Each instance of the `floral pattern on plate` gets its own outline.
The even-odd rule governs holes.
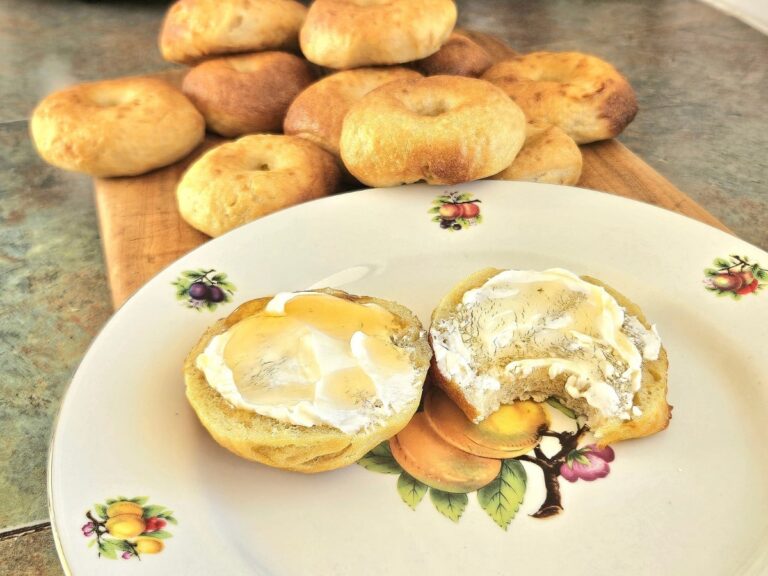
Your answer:
[[[713,262],[713,267],[704,269],[705,277],[704,282],[705,288],[719,296],[727,295],[736,300],[747,294],[756,294],[768,285],[768,269],[761,267],[759,263],[753,262],[746,256],[731,255],[727,258],[716,258]]]
[[[236,288],[228,279],[227,274],[213,269],[207,270],[203,268],[183,271],[177,279],[172,283],[176,290],[176,299],[184,302],[187,307],[201,311],[205,309],[212,311],[219,305],[231,301]]]
[[[480,210],[480,200],[473,198],[471,194],[454,191],[444,193],[433,200],[432,205],[428,212],[433,215],[432,221],[439,223],[440,227],[451,231],[458,231],[482,223],[482,217]]]
[[[148,497],[127,498],[123,496],[108,499],[103,503],[97,503],[84,514],[88,521],[80,527],[83,535],[90,539],[87,546],[96,547],[100,558],[129,560],[133,558],[140,559],[143,554],[156,554],[162,552],[165,546],[164,541],[173,535],[166,529],[170,523],[176,526],[177,522],[172,511],[163,506],[155,504],[148,504]]]
[[[419,468],[421,479],[417,479],[407,472],[393,453],[390,442],[398,442],[397,437],[379,445],[358,461],[359,465],[373,472],[398,475],[397,490],[404,503],[415,510],[428,492],[436,511],[457,523],[469,504],[469,494],[475,491],[478,504],[499,527],[506,530],[516,515],[525,497],[528,479],[523,463],[535,465],[542,471],[546,492],[546,497],[532,517],[545,518],[559,514],[563,509],[559,481],[560,475],[571,483],[580,480],[593,481],[608,475],[615,456],[611,447],[600,448],[593,444],[579,445],[587,430],[586,426],[579,426],[573,431],[557,431],[550,429],[549,420],[540,404],[532,402],[515,403],[535,407],[524,412],[511,412],[519,415],[519,422],[497,422],[492,425],[496,429],[504,429],[506,440],[520,443],[517,454],[509,458],[490,458],[484,446],[479,452],[476,444],[465,444],[457,454],[461,460],[465,451],[468,463],[461,464],[429,462],[431,452],[427,449],[419,450],[422,460],[407,466],[413,470]],[[477,486],[477,479],[485,473],[485,464],[498,459],[498,474],[475,490],[466,490],[469,485]],[[455,442],[449,429],[432,423],[429,435],[435,432],[441,441],[445,440],[455,447]],[[576,416],[572,411],[553,398],[546,403],[575,422]],[[560,447],[548,456],[540,446],[544,437],[555,439]],[[476,476],[472,478],[473,461],[482,463]],[[460,475],[467,474],[467,479],[457,482],[457,469]],[[423,420],[435,419],[436,414]]]

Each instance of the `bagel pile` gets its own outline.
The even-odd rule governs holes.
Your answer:
[[[177,162],[198,148],[207,131],[238,141],[224,142],[195,161],[179,183],[180,215],[195,228],[215,236],[280,208],[361,185],[392,186],[420,181],[441,186],[485,178],[577,184],[583,162],[578,145],[615,137],[634,119],[638,103],[629,82],[612,66],[598,57],[574,52],[518,54],[500,40],[483,33],[454,29],[457,13],[453,0],[315,0],[308,8],[294,0],[179,0],[170,7],[161,29],[159,47],[165,60],[191,67],[180,90],[160,80],[140,78],[101,81],[72,87],[49,95],[37,107],[30,122],[32,137],[41,156],[52,165],[101,177],[135,176]]]

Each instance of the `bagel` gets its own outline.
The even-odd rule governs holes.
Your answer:
[[[339,145],[344,117],[352,105],[368,93],[382,85],[396,80],[421,78],[421,74],[411,69],[400,67],[362,68],[334,73],[321,79],[302,92],[291,104],[285,117],[284,133],[300,136],[313,142],[340,159]]]
[[[478,45],[483,48],[492,59],[494,63],[517,56],[519,54],[514,50],[505,42],[496,36],[483,32],[470,29],[457,28],[453,31],[468,38]]]
[[[343,162],[352,175],[369,186],[391,186],[423,180],[430,184],[453,184],[483,178],[497,173],[511,164],[525,139],[525,118],[519,107],[500,90],[484,80],[454,76],[434,76],[426,78],[391,82],[369,93],[351,108],[344,120],[340,148]]]
[[[201,422],[218,443],[239,456],[275,467],[306,473],[326,471],[354,463],[370,450],[404,428],[418,407],[431,355],[420,321],[410,310],[394,302],[365,296],[354,296],[338,290],[321,289],[312,292],[364,306],[368,311],[372,305],[392,317],[394,321],[389,330],[391,343],[411,366],[412,380],[397,383],[400,393],[395,400],[391,397],[374,413],[377,417],[369,421],[370,425],[358,430],[343,430],[326,423],[303,425],[249,410],[249,406],[235,405],[207,380],[204,363],[197,362],[214,338],[228,332],[242,322],[253,320],[262,314],[272,298],[261,298],[247,302],[208,329],[186,358],[184,369],[187,398]],[[286,362],[274,361],[273,374],[278,376]],[[338,327],[345,317],[337,312],[334,317]],[[354,416],[356,409],[349,406],[343,412]],[[361,326],[359,331],[368,334],[369,330]],[[395,390],[394,384],[389,384],[387,390]],[[279,360],[298,360],[280,356]],[[226,357],[226,347],[222,356]]]
[[[479,423],[504,404],[530,399],[540,402],[554,396],[584,419],[600,445],[649,435],[667,428],[672,410],[666,401],[668,360],[664,347],[640,308],[626,297],[597,279],[585,276],[579,277],[565,270],[521,271],[487,268],[470,275],[451,290],[440,302],[432,314],[430,341],[435,354],[432,366],[433,381],[459,406],[469,419]]]
[[[247,136],[212,149],[191,165],[178,184],[177,197],[179,211],[183,219],[193,227],[210,236],[217,236],[236,227],[286,207],[330,194],[335,191],[339,177],[339,170],[333,157],[307,140],[293,136],[261,134]]]
[[[478,44],[467,36],[455,30],[444,45],[435,53],[415,63],[416,68],[427,76],[438,75],[442,74],[475,77],[481,76],[494,62],[490,54]]]
[[[529,121],[527,125],[525,142],[522,148],[510,166],[491,178],[496,179],[537,182],[567,185],[576,185],[580,179],[582,167],[582,154],[574,140],[558,127]]]
[[[208,129],[228,138],[256,132],[280,132],[285,114],[292,100],[315,79],[307,61],[287,52],[262,52],[252,54],[240,55],[209,60],[198,65],[189,72],[184,80],[182,89],[204,116]]]
[[[170,7],[163,22],[159,43],[162,56],[169,61],[184,64],[192,64],[210,56],[235,53],[278,49],[294,50],[298,49],[298,33],[308,10],[301,4],[293,0],[241,0],[225,2],[214,0],[179,0]]]
[[[497,85],[519,104],[528,119],[542,122],[560,127],[579,144],[612,138],[618,135],[634,118],[638,109],[635,93],[626,79],[610,64],[594,56],[575,52],[536,52],[499,62],[486,71],[483,78]]]
[[[397,64],[418,60],[436,52],[447,39],[453,28],[457,17],[456,7],[452,0],[390,0],[386,2],[365,0],[316,0],[310,7],[300,33],[301,49],[307,59],[319,65],[339,69],[376,65]]]
[[[101,177],[134,176],[173,163],[190,153],[204,138],[204,119],[187,98],[178,90],[162,80],[149,78],[127,78],[82,84],[58,91],[46,97],[34,110],[30,123],[32,138],[41,157],[57,167]]]

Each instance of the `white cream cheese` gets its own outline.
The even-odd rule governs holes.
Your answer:
[[[480,287],[466,292],[453,315],[433,325],[431,333],[436,362],[440,370],[461,386],[467,399],[481,413],[478,422],[499,408],[503,391],[503,382],[530,375],[533,370],[545,368],[550,379],[567,374],[564,389],[572,398],[582,398],[604,415],[624,419],[640,415],[633,407],[633,396],[641,387],[642,361],[658,359],[661,343],[655,328],[648,331],[637,318],[626,314],[623,308],[602,288],[582,280],[567,270],[551,269],[543,271],[504,271],[491,278]]]
[[[391,341],[394,315],[374,304],[358,304],[326,294],[311,292],[277,293],[260,314],[245,319],[211,340],[196,362],[210,386],[217,390],[231,405],[285,422],[303,426],[328,425],[350,434],[372,426],[405,407],[418,396],[420,387],[414,384],[415,372],[405,351]]]

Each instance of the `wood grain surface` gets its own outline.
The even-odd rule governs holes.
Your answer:
[[[194,154],[180,163],[138,177],[95,180],[95,192],[113,304],[117,308],[144,283],[171,262],[206,241],[207,237],[189,226],[181,219],[176,208],[175,187],[182,173],[194,157],[222,140],[210,136],[204,145]],[[728,231],[722,223],[656,172],[619,142],[612,140],[583,146],[584,166],[580,186],[639,200],[678,212],[724,230]]]

